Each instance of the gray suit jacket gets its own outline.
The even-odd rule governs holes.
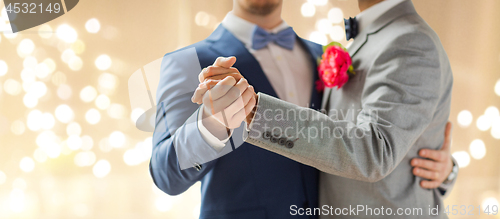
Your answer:
[[[418,151],[423,148],[439,149],[444,139],[444,129],[449,116],[452,85],[452,73],[448,59],[437,35],[416,12],[411,1],[404,1],[387,12],[359,34],[349,49],[356,74],[340,89],[326,89],[323,101],[324,113],[300,107],[260,93],[256,114],[249,131],[244,137],[246,141],[323,171],[320,182],[320,205],[329,205],[334,208],[347,208],[361,205],[367,208],[391,208],[392,214],[397,214],[398,208],[411,208],[413,213],[393,216],[395,218],[429,218],[429,206],[434,207],[439,206],[439,218],[447,218],[443,213],[442,197],[438,190],[427,190],[420,187],[419,182],[423,180],[413,175],[410,159],[418,156]],[[371,216],[370,211],[362,211],[355,216],[335,216],[335,218],[361,218]]]

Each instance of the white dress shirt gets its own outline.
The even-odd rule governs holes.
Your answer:
[[[307,49],[302,46],[298,39],[295,42],[293,50],[286,49],[272,42],[262,49],[256,50],[252,49],[252,39],[254,30],[256,25],[237,16],[230,11],[222,22],[223,26],[245,45],[247,49],[256,59],[279,98],[291,103],[301,106],[309,106],[313,80],[313,71],[310,55]],[[204,140],[213,147],[217,149],[223,148],[228,139],[220,140],[212,134],[204,127],[201,119],[203,113],[200,109],[198,117],[198,126]],[[277,33],[289,27],[289,26],[284,20],[280,25],[269,31],[271,33]],[[245,74],[252,74],[252,72],[242,72]]]

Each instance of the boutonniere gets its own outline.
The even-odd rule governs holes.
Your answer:
[[[329,88],[337,87],[339,90],[349,79],[349,75],[354,75],[355,73],[352,64],[352,60],[346,48],[343,47],[339,42],[333,42],[323,47],[323,53],[321,57],[322,58],[318,58],[318,67],[319,79],[316,83],[316,89],[321,92],[325,86]]]

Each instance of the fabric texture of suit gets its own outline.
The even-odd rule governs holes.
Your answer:
[[[453,78],[448,58],[437,35],[416,12],[411,1],[404,1],[388,11],[360,33],[348,50],[353,60],[353,66],[356,73],[341,89],[326,89],[323,101],[323,107],[327,114],[309,109],[302,108],[261,93],[259,95],[256,115],[248,133],[244,132],[246,141],[300,162],[317,168],[322,171],[320,175],[320,205],[326,204],[338,208],[361,205],[373,208],[391,208],[395,214],[397,208],[422,208],[422,215],[404,215],[404,218],[428,218],[428,208],[440,206],[440,214],[435,218],[447,218],[442,212],[442,194],[436,189],[430,190],[421,188],[419,184],[422,179],[413,175],[410,160],[418,155],[418,151],[423,148],[439,149],[444,141],[444,129],[449,117],[452,85]],[[334,218],[357,218],[372,217],[363,212],[354,216],[334,216]],[[279,144],[290,140],[291,144]],[[399,219],[403,216],[392,216]]]
[[[162,62],[160,80],[157,93],[157,110],[156,129],[153,135],[153,152],[150,164],[151,175],[156,185],[163,191],[171,195],[181,194],[196,182],[201,181],[202,204],[200,218],[216,218],[220,219],[239,218],[290,218],[290,206],[295,205],[299,207],[318,207],[318,182],[319,174],[316,169],[244,142],[240,147],[232,148],[229,141],[221,152],[214,151],[203,139],[198,129],[196,120],[199,106],[191,102],[190,98],[198,84],[199,70],[193,72],[188,69],[197,69],[211,65],[218,56],[235,56],[237,60],[235,66],[256,90],[277,96],[258,63],[241,42],[220,25],[207,39],[183,49],[165,55]],[[315,62],[315,57],[321,54],[321,46],[305,40],[298,38],[311,54],[311,62]],[[311,99],[311,105],[319,108],[322,96],[314,90]],[[199,170],[193,168],[183,169],[180,165],[198,165]],[[195,47],[196,60],[188,53]],[[301,218],[317,218],[317,216],[304,216]],[[237,137],[232,136],[234,142],[238,142]],[[200,64],[198,68],[192,67],[198,65],[197,60]],[[242,131],[237,135],[242,138]],[[312,77],[316,77],[317,71]]]

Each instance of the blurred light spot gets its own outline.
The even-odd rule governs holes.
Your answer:
[[[61,60],[65,63],[69,63],[69,62],[71,58],[76,56],[75,52],[73,52],[75,51],[71,49],[67,49],[63,51],[61,55]]]
[[[13,189],[10,194],[9,198],[10,198],[9,202],[9,206],[12,211],[15,212],[19,213],[25,210],[25,195],[23,190],[19,189]]]
[[[483,141],[479,139],[475,139],[477,140],[472,141],[469,148],[470,154],[474,159],[479,160],[483,158],[486,154],[486,149],[485,145]]]
[[[327,34],[331,32],[332,26],[331,22],[327,19],[320,19],[316,21],[316,29],[320,32]]]
[[[144,110],[140,108],[137,108],[133,110],[131,114],[131,119],[134,124],[136,124],[138,119],[139,119],[140,116],[144,114],[145,111]]]
[[[80,40],[76,40],[71,46],[71,48],[75,53],[76,54],[82,54],[85,50],[85,44],[84,42]]]
[[[109,108],[107,110],[109,116],[114,119],[120,119],[125,117],[126,113],[126,109],[123,105],[119,104],[111,104]]]
[[[14,96],[18,95],[22,90],[21,84],[17,81],[13,79],[7,79],[4,84],[4,89],[6,92],[7,93]]]
[[[23,61],[23,66],[26,70],[28,68],[35,69],[38,63],[37,59],[35,57],[31,56],[27,56]]]
[[[496,83],[494,89],[495,92],[497,96],[500,96],[500,78]]]
[[[73,135],[75,135],[79,136],[81,134],[82,130],[81,126],[76,122],[72,122],[68,124],[66,128],[66,132],[68,136]]]
[[[315,31],[310,34],[309,39],[310,40],[314,42],[322,45],[326,45],[327,43],[327,39],[326,35],[320,32],[316,31]]]
[[[17,37],[18,33],[19,32],[14,33],[10,30],[10,26],[9,25],[9,30],[4,30],[3,33],[5,37],[5,38],[9,39],[13,39]]]
[[[118,78],[114,75],[109,73],[103,73],[99,76],[98,80],[99,86],[107,90],[112,90],[116,88]]]
[[[459,126],[464,127],[464,128],[469,126],[472,122],[473,120],[473,116],[471,112],[467,110],[463,110],[458,114],[457,119]]]
[[[329,21],[335,24],[340,23],[341,23],[345,20],[342,19],[344,18],[343,11],[339,8],[334,8],[330,9],[327,16]]]
[[[74,116],[73,110],[67,105],[63,104],[57,107],[55,111],[55,115],[58,120],[63,123],[68,123],[73,120]]]
[[[81,137],[82,139],[82,147],[81,149],[85,151],[90,151],[93,147],[94,143],[92,137],[91,137],[87,135]]]
[[[492,123],[492,122],[489,118],[484,115],[483,115],[479,117],[476,122],[477,128],[482,131],[486,131],[487,130],[491,127]]]
[[[101,116],[100,112],[96,109],[94,109],[92,108],[86,112],[85,117],[88,123],[93,125],[99,123],[100,119],[101,121]]]
[[[109,162],[106,160],[100,160],[94,165],[93,170],[93,174],[98,178],[102,178],[109,174],[111,170],[111,166]]]
[[[35,69],[35,73],[38,78],[43,79],[50,75],[51,71],[49,67],[46,63],[42,62],[37,65]]]
[[[314,15],[316,11],[316,9],[314,5],[310,3],[306,2],[307,3],[303,3],[303,5],[301,7],[301,12],[304,17],[310,17],[314,16]]]
[[[157,197],[155,201],[155,205],[157,209],[161,212],[166,212],[172,209],[173,203],[173,198],[167,195],[162,195],[164,196]]]
[[[75,165],[80,166],[78,167],[92,166],[96,161],[96,156],[94,152],[90,151],[85,151],[87,152],[80,152],[75,155],[74,161]]]
[[[4,184],[5,183],[7,178],[6,174],[2,171],[0,171],[0,185]]]
[[[2,60],[0,60],[0,76],[2,76],[6,75],[6,74],[8,70],[8,66],[6,62]]]
[[[95,101],[95,105],[100,109],[103,110],[107,109],[110,105],[110,101],[109,97],[103,94],[102,94],[98,96]]]
[[[60,144],[56,143],[52,143],[43,148],[45,152],[50,158],[56,158],[60,156],[62,149]]]
[[[81,148],[83,144],[82,139],[77,135],[70,135],[66,141],[68,147],[72,150],[77,150]]]
[[[55,134],[55,133],[49,130],[50,131],[44,131],[39,134],[38,135],[36,139],[36,143],[40,148],[44,149],[48,147],[53,144],[57,144],[58,138]]]
[[[53,128],[55,124],[55,120],[54,116],[50,113],[43,113],[41,117],[41,128],[47,130],[51,129]]]
[[[38,98],[32,93],[28,93],[24,95],[23,100],[24,105],[28,108],[34,108],[38,103]]]
[[[500,205],[497,199],[493,197],[489,197],[484,199],[481,205],[484,213],[487,214],[486,209],[491,214],[496,215],[500,207]],[[496,209],[497,211],[493,210]]]
[[[50,58],[47,58],[42,62],[46,64],[49,70],[49,74],[51,74],[55,71],[57,66],[54,60]]]
[[[53,74],[51,79],[52,83],[56,86],[60,86],[62,84],[66,83],[66,81],[67,79],[65,74],[59,71],[54,74]]]
[[[24,39],[18,44],[17,51],[18,55],[23,58],[29,55],[34,51],[35,47],[35,45],[31,39]]]
[[[491,133],[492,137],[496,139],[500,139],[500,117],[495,118],[492,122]]]
[[[44,82],[38,81],[36,82],[34,82],[32,86],[30,88],[28,92],[28,93],[33,94],[36,98],[40,98],[47,94],[47,87]]]
[[[26,128],[24,123],[22,121],[18,120],[14,121],[11,125],[11,130],[13,134],[18,135],[22,135],[25,131]]]
[[[56,33],[57,37],[67,43],[72,43],[76,41],[78,36],[78,35],[75,29],[74,29],[70,26],[66,24],[65,24],[58,26]]]
[[[208,25],[210,21],[210,15],[207,13],[203,11],[200,11],[196,14],[195,19],[195,23],[199,26],[208,26]]]
[[[85,102],[89,102],[93,101],[96,97],[98,93],[97,94],[97,90],[94,87],[90,86],[86,86],[81,90],[80,95],[81,100]]]
[[[36,75],[35,71],[31,68],[24,68],[21,72],[21,79],[25,82],[31,83],[36,81]]]
[[[42,123],[42,113],[38,110],[34,110],[30,112],[27,117],[27,128],[33,131],[39,131],[37,130],[41,129]]]
[[[35,163],[32,158],[28,157],[25,157],[21,159],[19,166],[22,171],[27,172],[32,172],[35,166]]]
[[[70,86],[65,84],[62,84],[58,87],[57,92],[57,96],[63,100],[67,100],[71,97],[72,93],[72,90]]]
[[[83,66],[83,62],[80,57],[76,56],[71,57],[68,61],[68,65],[71,70],[75,71],[79,71]]]
[[[126,139],[125,135],[121,132],[119,131],[115,131],[111,133],[108,139],[110,145],[115,148],[119,148],[124,146]]]
[[[27,184],[25,180],[21,178],[17,178],[13,181],[12,185],[14,189],[26,190],[25,189],[27,188]]]
[[[452,154],[452,155],[456,160],[458,164],[459,168],[463,168],[467,167],[470,163],[470,158],[469,154],[465,151],[459,151]]]
[[[111,59],[108,55],[104,54],[99,56],[98,56],[95,61],[95,63],[96,67],[100,70],[105,70],[109,69],[112,63]]]
[[[489,106],[491,107],[488,107],[485,111],[484,115],[488,118],[492,120],[500,116],[500,114],[498,108],[494,106]]]
[[[41,38],[47,39],[51,37],[52,37],[53,33],[53,31],[50,25],[46,24],[44,24],[40,26],[38,30],[38,33]]]
[[[100,26],[101,28],[99,21],[95,18],[91,18],[93,19],[89,19],[86,23],[85,26],[86,30],[90,33],[96,33],[100,30]]]
[[[124,161],[127,165],[131,166],[138,165],[149,160],[152,152],[152,144],[149,144],[146,140],[145,142],[141,142],[137,143],[135,147],[126,151],[123,156]]]
[[[48,158],[48,157],[44,150],[40,148],[37,148],[34,153],[34,158],[37,162],[41,163],[45,162]]]
[[[338,25],[336,25],[332,27],[330,32],[329,34],[330,38],[334,41],[340,41],[344,39],[345,39],[345,33],[344,29],[340,26]]]

